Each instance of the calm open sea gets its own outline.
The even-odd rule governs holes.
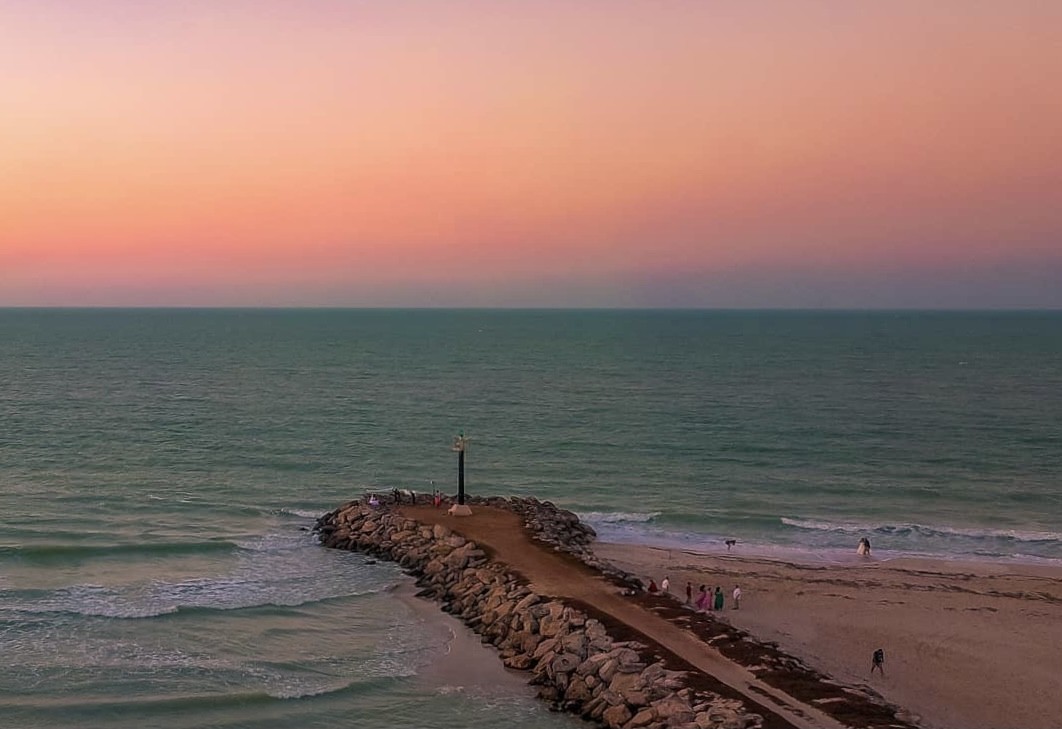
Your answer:
[[[876,558],[912,554],[983,560],[1062,561],[1062,313],[855,313],[634,311],[0,310],[0,727],[301,727],[556,727],[573,725],[516,689],[491,691],[427,675],[445,656],[450,635],[390,592],[404,577],[396,567],[321,549],[306,530],[314,517],[367,490],[455,488],[456,464],[449,442],[459,430],[469,435],[468,486],[470,493],[535,495],[574,509],[609,539],[718,551],[724,538],[737,538],[739,550],[796,559],[850,561],[859,536],[871,537]]]

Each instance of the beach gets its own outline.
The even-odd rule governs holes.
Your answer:
[[[462,692],[485,697],[502,696],[511,701],[520,696],[529,702],[535,699],[535,690],[529,683],[527,673],[506,668],[498,658],[497,652],[487,645],[468,627],[455,618],[440,610],[437,603],[416,596],[417,589],[410,581],[402,581],[391,593],[413,612],[421,622],[425,631],[431,633],[443,648],[433,662],[418,672],[417,680],[421,688],[431,693]]]
[[[846,564],[797,564],[740,556],[740,544],[734,553],[711,554],[624,544],[595,543],[594,554],[646,579],[670,576],[671,590],[682,601],[687,580],[695,585],[722,586],[726,599],[724,618],[762,640],[775,641],[783,650],[805,660],[809,665],[848,685],[869,685],[891,703],[906,708],[917,722],[929,727],[1014,728],[1058,727],[1062,722],[1062,678],[1058,672],[1062,639],[1062,567],[912,559],[854,561]],[[872,652],[879,647],[885,650],[884,675],[870,674]],[[742,595],[740,609],[732,610],[731,593],[740,584]]]

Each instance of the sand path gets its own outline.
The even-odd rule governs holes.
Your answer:
[[[729,660],[690,632],[624,598],[619,589],[588,568],[531,540],[523,526],[522,518],[513,512],[477,505],[473,517],[453,518],[444,511],[424,506],[400,508],[403,515],[426,524],[442,524],[491,551],[497,560],[505,563],[524,576],[538,593],[559,598],[570,598],[584,602],[638,631],[689,663],[748,698],[751,703],[766,708],[794,727],[813,729],[840,729],[844,725],[816,708],[803,703],[764,683],[744,667]]]

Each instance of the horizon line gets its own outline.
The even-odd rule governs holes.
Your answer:
[[[986,307],[791,307],[768,306],[760,307],[691,306],[401,306],[288,305],[36,305],[0,305],[0,311],[441,311],[554,311],[618,311],[641,312],[655,311],[696,312],[780,312],[901,313],[1005,313],[1009,312],[1046,313],[1062,313],[1062,307],[1022,307],[1018,306]]]

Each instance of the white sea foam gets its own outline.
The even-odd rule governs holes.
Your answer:
[[[937,536],[956,536],[974,539],[1000,539],[1024,542],[1053,542],[1062,541],[1062,534],[1054,532],[968,527],[955,527],[935,525],[926,525],[915,523],[879,524],[852,522],[835,522],[807,519],[782,517],[781,522],[785,525],[801,529],[848,534],[860,534],[873,533],[898,536],[915,535],[930,537]]]
[[[657,511],[648,513],[630,512],[590,512],[579,514],[580,519],[591,524],[598,523],[619,523],[623,522],[640,523],[650,522],[661,515],[662,512]]]
[[[322,516],[326,512],[320,511],[313,511],[302,509],[284,507],[280,509],[280,513],[303,518],[316,519]]]
[[[285,700],[292,700],[306,698],[339,692],[350,687],[354,683],[347,681],[336,681],[315,685],[297,681],[289,681],[280,686],[266,688],[266,694],[273,698]]]
[[[293,607],[336,598],[355,597],[383,592],[393,581],[394,571],[387,566],[374,567],[348,554],[321,549],[307,533],[300,532],[291,534],[266,534],[240,544],[241,551],[218,563],[218,574],[190,579],[131,582],[120,587],[81,583],[14,597],[7,606],[26,613],[69,613],[95,617],[150,618],[190,609],[227,610],[266,606]]]

